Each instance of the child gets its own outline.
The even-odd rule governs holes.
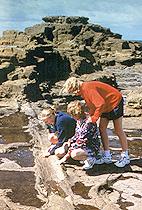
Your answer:
[[[68,143],[69,149],[66,155],[60,160],[60,164],[64,162],[70,157],[71,157],[76,160],[85,160],[84,163],[83,169],[87,170],[92,168],[94,164],[101,164],[100,161],[100,159],[96,159],[99,153],[100,149],[100,142],[98,136],[98,132],[96,122],[95,124],[87,122],[87,116],[84,109],[84,106],[80,101],[76,100],[77,101],[70,102],[67,107],[67,112],[77,120],[77,124],[75,132],[75,135],[70,139]]]
[[[100,117],[99,130],[100,128],[100,133],[103,143],[104,151],[103,162],[108,164],[112,162],[112,160],[109,148],[109,142],[107,132],[107,127],[110,120],[112,120],[114,125],[115,133],[118,135],[122,149],[121,158],[114,164],[118,167],[124,167],[124,166],[129,164],[130,163],[130,159],[128,153],[128,144],[125,132],[124,132],[122,127],[123,109],[123,98],[121,93],[115,88],[109,85],[102,82],[96,81],[83,82],[74,77],[71,77],[66,81],[62,90],[60,91],[64,92],[73,93],[77,95],[80,95],[85,100],[87,105],[89,109],[90,117],[88,118],[88,122],[96,123],[96,122]]]
[[[48,151],[46,152],[48,153],[43,156],[47,156],[52,155],[54,154],[56,149],[62,146],[64,142],[69,141],[67,140],[73,136],[75,132],[76,122],[72,117],[67,114],[63,112],[57,112],[55,108],[54,107],[50,107],[46,109],[44,109],[41,113],[41,117],[45,124],[46,124],[49,126],[53,125],[52,126],[52,127],[53,128],[48,130],[52,133],[49,136],[49,140],[52,144]]]

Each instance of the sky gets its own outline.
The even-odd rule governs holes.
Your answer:
[[[89,18],[89,23],[98,24],[106,28],[110,28],[112,32],[122,34],[122,39],[131,40],[142,40],[142,0],[0,0],[0,35],[5,30],[10,30],[12,29],[20,31],[24,31],[25,28],[38,24],[42,23],[42,17],[49,16],[84,16]]]

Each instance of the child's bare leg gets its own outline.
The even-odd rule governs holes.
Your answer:
[[[70,156],[70,151],[67,152],[69,153],[67,153],[59,160],[59,164],[61,164],[68,160]]]
[[[87,158],[87,154],[83,149],[79,148],[74,150],[71,152],[71,157],[75,160],[86,160]]]
[[[60,147],[55,150],[55,155],[59,158],[61,158],[65,156],[66,152],[65,151],[64,146],[62,146]]]
[[[63,145],[55,150],[55,155],[59,158],[61,158],[65,156],[68,150],[69,146],[68,147],[68,142],[65,142]]]

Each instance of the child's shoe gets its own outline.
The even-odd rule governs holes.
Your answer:
[[[83,165],[85,164],[84,161],[84,160],[80,160],[79,162],[82,166]]]
[[[83,170],[88,170],[92,168],[93,168],[94,165],[96,160],[95,158],[91,158],[93,159],[88,159],[84,161]]]

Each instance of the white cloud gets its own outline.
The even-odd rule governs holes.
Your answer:
[[[139,29],[142,28],[142,1],[140,0],[83,0],[85,1],[79,0],[0,0],[0,31],[7,26],[12,27],[15,25],[16,28],[22,29],[29,26],[29,22],[31,25],[42,22],[42,17],[47,16],[61,15],[74,16],[84,16],[89,17],[90,21],[89,22],[100,24],[105,27],[109,27],[112,31],[117,29],[116,33],[121,33],[129,39],[131,30],[135,30],[135,35],[136,39],[142,39],[142,31]]]

